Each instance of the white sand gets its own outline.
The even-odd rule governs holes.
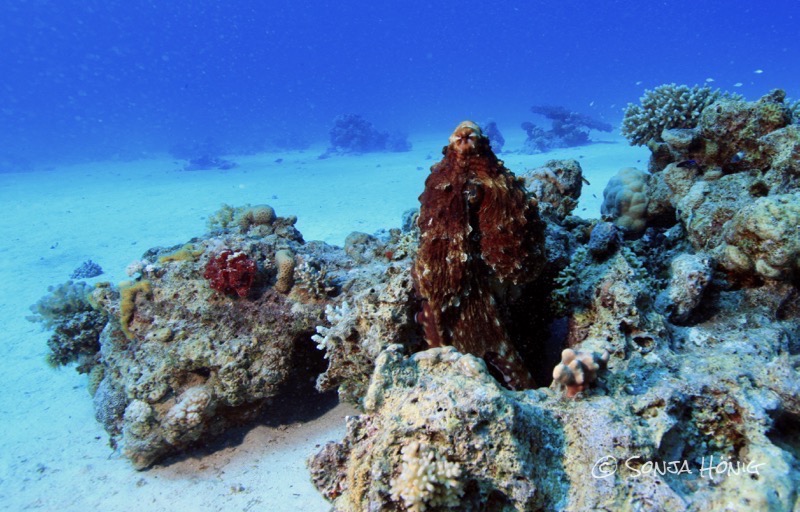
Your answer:
[[[233,158],[241,165],[230,171],[179,172],[180,164],[167,159],[130,162],[109,162],[60,168],[54,171],[0,175],[0,283],[0,314],[3,330],[0,346],[4,377],[0,389],[0,510],[116,511],[219,510],[322,511],[330,508],[310,483],[304,460],[321,444],[343,437],[345,415],[355,412],[343,404],[310,421],[253,427],[236,433],[213,450],[207,450],[139,472],[109,447],[106,433],[95,420],[85,378],[70,368],[54,370],[44,364],[48,334],[26,320],[29,306],[47,292],[47,285],[63,283],[77,266],[90,257],[107,272],[95,280],[123,281],[125,267],[150,247],[177,245],[205,232],[205,218],[222,204],[268,203],[282,216],[296,215],[305,240],[317,239],[341,246],[347,233],[399,226],[403,211],[415,207],[430,165],[438,160],[447,135],[415,140],[413,152],[316,159],[323,149]],[[578,158],[591,185],[585,188],[576,214],[597,218],[605,183],[620,167],[646,168],[647,151],[615,138],[613,142],[531,156],[503,154],[507,167],[518,173],[557,158]],[[508,141],[507,148],[520,147],[521,139]]]

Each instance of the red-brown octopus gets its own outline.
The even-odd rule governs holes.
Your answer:
[[[466,120],[456,128],[443,152],[444,158],[432,167],[420,200],[421,205],[418,223],[420,230],[420,244],[413,271],[415,288],[422,304],[417,316],[429,346],[454,345],[459,351],[482,357],[493,371],[500,374],[508,387],[521,389],[533,386],[532,378],[507,333],[508,307],[520,285],[533,281],[539,274],[545,260],[544,245],[544,225],[539,217],[537,203],[527,196],[522,180],[509,171],[493,152],[487,139],[475,123]]]

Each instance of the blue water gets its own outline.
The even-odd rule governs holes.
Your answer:
[[[583,0],[539,1],[376,1],[222,2],[207,0],[187,2],[89,0],[0,1],[0,170],[13,170],[97,158],[135,158],[196,141],[211,141],[225,153],[257,151],[273,144],[324,142],[335,115],[359,112],[381,129],[447,134],[459,120],[495,118],[506,133],[519,130],[519,123],[532,117],[527,110],[534,104],[557,104],[618,124],[626,102],[636,102],[644,90],[666,82],[693,84],[714,80],[710,85],[755,98],[778,86],[800,98],[800,40],[797,36],[800,6],[797,0],[711,2],[694,0],[646,2],[629,0],[593,2]]]

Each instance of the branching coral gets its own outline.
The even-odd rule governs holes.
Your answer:
[[[537,277],[545,260],[543,227],[535,202],[529,201],[521,180],[503,166],[491,150],[490,143],[476,124],[467,121],[460,124],[451,136],[442,161],[433,166],[420,199],[421,206],[418,220],[420,243],[413,273],[415,288],[423,304],[417,318],[424,328],[425,339],[430,346],[453,345],[461,351],[482,357],[503,375],[507,385],[517,388],[530,386],[531,379],[509,337],[504,321],[504,307],[510,302],[504,291],[516,285],[531,281]]]
[[[459,505],[459,498],[463,493],[463,483],[459,478],[461,474],[461,469],[458,463],[449,461],[441,455],[432,447],[418,441],[413,441],[401,449],[403,461],[399,475],[390,481],[392,499],[398,501],[402,500],[408,512],[423,512],[430,507],[437,510],[442,508],[455,507]]]
[[[527,153],[534,153],[545,152],[555,148],[572,147],[583,145],[590,143],[589,130],[596,130],[609,132],[613,129],[610,124],[596,120],[586,115],[571,111],[561,106],[532,106],[531,111],[535,114],[542,115],[551,121],[552,125],[551,129],[545,130],[529,122],[524,122],[521,126],[527,135],[522,152]]]
[[[646,90],[644,94],[640,99],[640,105],[629,104],[626,109],[620,132],[630,141],[631,145],[645,145],[650,141],[662,142],[661,134],[664,129],[681,128],[694,128],[698,124],[702,111],[720,98],[734,96],[708,87],[678,85],[673,83],[659,86],[651,90]]]
[[[93,287],[85,283],[69,281],[60,285],[48,288],[50,293],[42,298],[30,308],[34,314],[28,317],[29,321],[41,323],[46,329],[52,329],[53,333],[47,342],[50,352],[47,356],[48,363],[54,366],[66,365],[71,362],[78,362],[78,372],[87,373],[95,363],[95,356],[99,349],[99,336],[107,320],[107,315],[101,311],[96,310],[89,301],[89,295]]]
[[[329,360],[328,368],[317,380],[317,389],[324,391],[337,388],[341,400],[359,404],[365,394],[376,359],[383,349],[391,343],[401,343],[414,346],[419,341],[412,316],[412,294],[409,261],[390,264],[379,280],[371,281],[371,285],[355,293],[348,293],[348,300],[337,306],[327,305],[326,310],[327,326],[318,326],[316,335],[312,338],[325,353],[325,358]]]
[[[578,393],[587,389],[589,385],[597,379],[597,373],[605,367],[609,359],[609,354],[606,350],[602,354],[587,352],[577,352],[572,349],[566,349],[562,352],[561,361],[554,369],[553,374],[554,381],[566,387],[567,393],[567,397],[573,397]]]

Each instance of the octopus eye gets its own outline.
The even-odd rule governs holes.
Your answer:
[[[478,125],[471,121],[465,121],[458,125],[458,126],[450,137],[449,140],[451,148],[461,154],[468,152],[475,149],[478,139],[482,137],[483,135]]]

